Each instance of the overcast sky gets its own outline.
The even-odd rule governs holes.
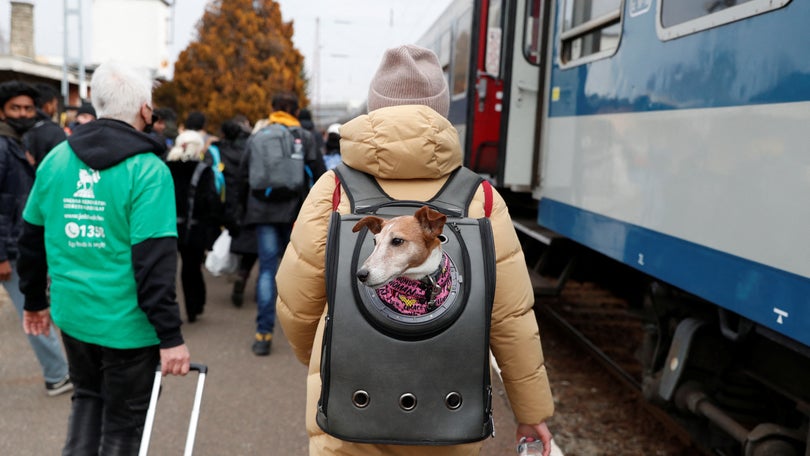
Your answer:
[[[294,20],[294,44],[305,57],[305,64],[311,79],[309,96],[313,102],[362,102],[366,96],[368,84],[379,63],[385,49],[401,44],[414,42],[444,10],[451,0],[277,0],[280,4],[284,20]],[[62,55],[62,6],[65,0],[32,0],[35,5],[36,53],[41,54]],[[202,16],[208,0],[175,0],[175,23],[174,42],[169,49],[172,66],[177,56],[195,36],[195,26]],[[7,41],[9,26],[9,0],[0,0],[0,28]],[[93,0],[69,0],[71,7],[82,1],[89,22],[89,12]],[[316,57],[316,34],[319,46],[320,78],[313,74]]]

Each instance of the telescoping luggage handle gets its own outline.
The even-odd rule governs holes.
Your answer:
[[[207,373],[208,367],[202,364],[190,363],[190,371],[198,371],[198,379],[185,447],[184,456],[191,456],[195,439],[205,379]],[[151,398],[141,441],[139,456],[145,456],[147,455],[150,438],[155,416],[156,409],[162,378],[161,367],[159,364],[156,369]]]

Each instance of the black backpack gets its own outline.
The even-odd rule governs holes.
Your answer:
[[[495,287],[495,261],[494,244],[488,212],[491,208],[491,187],[484,181],[487,217],[477,219],[467,218],[467,208],[483,178],[464,167],[454,171],[442,189],[429,202],[394,200],[384,193],[373,177],[341,164],[335,169],[337,184],[326,244],[326,286],[328,306],[322,350],[321,369],[322,390],[317,413],[317,423],[327,433],[343,440],[366,443],[421,445],[449,445],[481,440],[493,434],[489,354],[489,327]],[[447,216],[442,249],[450,259],[453,287],[446,300],[434,310],[419,316],[406,316],[392,311],[381,302],[375,291],[361,284],[354,274],[373,249],[373,237],[366,227],[354,234],[351,229],[363,216],[374,215],[384,218],[412,214],[424,204]],[[351,203],[352,214],[340,214],[337,210],[342,183]]]
[[[177,222],[178,228],[180,227],[184,228],[184,235],[183,242],[188,242],[191,229],[191,227],[200,222],[193,216],[198,185],[201,177],[206,168],[211,166],[202,161],[197,163],[191,177],[187,195],[188,207],[187,212],[185,217],[178,217]],[[179,231],[178,235],[182,234]]]

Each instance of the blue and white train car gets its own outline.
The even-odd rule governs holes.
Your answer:
[[[766,407],[766,422],[734,423],[724,430],[740,441],[747,454],[810,454],[789,452],[806,447],[810,394],[810,159],[810,1],[804,0],[556,0],[549,11],[550,23],[539,130],[534,195],[539,201],[538,224],[701,299],[713,307],[716,319],[680,313],[681,317],[657,385],[659,395],[668,400],[709,394],[730,370],[737,370],[751,382],[766,385],[773,395],[758,399],[779,407]],[[701,359],[688,348],[713,339],[703,333],[720,333],[713,352],[727,357],[727,361]],[[757,445],[768,438],[787,449],[782,453]],[[698,369],[685,368],[688,357]],[[702,382],[692,379],[700,369]]]
[[[514,213],[534,196],[537,224],[575,242],[606,265],[622,263],[627,281],[613,270],[602,274],[631,294],[644,296],[642,312],[649,332],[642,346],[645,393],[652,399],[664,401],[712,423],[707,445],[720,454],[771,455],[810,455],[810,245],[810,0],[455,0],[419,42],[435,50],[446,71],[454,103],[450,117],[464,138],[465,164],[520,201],[510,208]]]

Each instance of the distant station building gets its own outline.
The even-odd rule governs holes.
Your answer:
[[[64,21],[68,26],[67,34],[49,30],[49,34],[55,41],[72,43],[74,48],[78,42],[82,50],[89,49],[87,55],[72,48],[64,68],[65,55],[38,55],[35,48],[35,3],[31,0],[10,0],[9,23],[0,24],[0,29],[10,30],[8,34],[0,34],[0,81],[19,79],[33,84],[42,83],[50,84],[61,93],[63,78],[67,83],[68,93],[67,106],[77,106],[87,99],[86,89],[94,68],[104,61],[117,60],[148,69],[155,79],[165,79],[170,75],[169,58],[169,46],[171,42],[173,2],[168,0],[93,0],[90,15],[81,8],[82,1],[72,0],[52,5],[48,2],[47,7],[73,17],[73,22]],[[84,65],[79,65],[77,54],[81,56]],[[88,23],[82,24],[82,19],[89,19]],[[39,1],[40,7],[46,2]]]
[[[126,63],[150,69],[154,79],[167,79],[171,74],[169,48],[172,39],[173,1],[165,0],[94,0],[92,25],[93,33],[91,61],[97,65],[105,61],[126,59]]]

